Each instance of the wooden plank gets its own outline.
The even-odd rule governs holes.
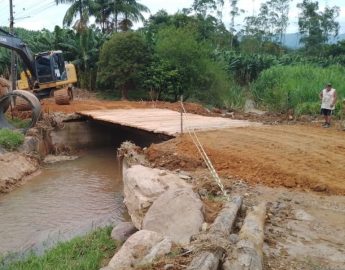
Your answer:
[[[139,129],[151,132],[166,134],[172,136],[176,136],[180,131],[180,113],[178,112],[165,109],[111,109],[113,110],[84,111],[78,112],[78,114],[89,117],[94,120],[107,122]],[[193,129],[200,131],[236,127],[243,127],[257,125],[257,123],[253,123],[246,121],[217,117],[210,117],[191,114],[184,114],[184,130]]]

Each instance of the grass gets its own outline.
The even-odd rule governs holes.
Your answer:
[[[276,66],[262,72],[257,81],[251,86],[251,91],[257,103],[271,111],[284,112],[290,109],[294,109],[297,114],[312,114],[319,113],[320,107],[319,94],[327,82],[331,82],[337,91],[339,103],[337,112],[341,112],[341,101],[345,96],[345,87],[343,83],[344,78],[345,68],[340,66],[332,66],[325,68],[309,65],[299,65],[295,66]]]
[[[111,227],[105,227],[107,228],[98,229],[85,236],[75,238],[70,241],[58,244],[56,247],[46,252],[43,256],[39,256],[32,254],[27,258],[22,261],[14,262],[6,266],[0,262],[0,269],[9,270],[97,270],[107,264],[111,257],[115,254],[116,246],[115,241],[111,239]]]
[[[8,119],[8,121],[11,125],[15,127],[15,128],[22,129],[28,128],[31,122],[31,119],[22,119],[14,117],[13,119]]]
[[[9,151],[12,151],[18,148],[24,141],[24,135],[21,133],[7,129],[0,129],[0,146],[4,148]]]

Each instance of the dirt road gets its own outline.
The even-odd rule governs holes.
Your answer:
[[[345,131],[339,131],[335,128],[323,129],[318,125],[305,123],[301,125],[266,125],[256,128],[225,129],[220,131],[204,132],[199,134],[202,143],[220,175],[224,177],[242,179],[250,183],[261,183],[272,187],[283,186],[291,188],[308,189],[336,194],[345,194]],[[202,165],[202,161],[188,135],[167,142],[151,146],[148,151],[148,157],[155,165],[172,169],[181,168],[193,170]],[[179,103],[155,102],[104,101],[93,98],[74,100],[71,105],[56,105],[53,99],[43,100],[43,109],[46,113],[60,111],[66,113],[71,113],[84,110],[147,108],[164,108],[174,110],[180,110]],[[200,104],[187,103],[186,107],[188,112],[206,115],[219,115],[206,110]],[[238,116],[243,120],[243,115]],[[268,119],[262,119],[263,123]]]
[[[325,129],[319,127],[296,125],[281,125],[279,126],[265,126],[253,128],[226,129],[218,131],[199,133],[200,140],[219,173],[224,177],[239,178],[251,183],[259,183],[271,186],[283,186],[291,188],[311,189],[317,191],[328,192],[332,194],[345,194],[345,133],[341,131]],[[193,169],[202,164],[196,149],[187,134],[185,136],[150,147],[148,154],[150,161],[156,165],[172,169],[180,167],[187,169]]]

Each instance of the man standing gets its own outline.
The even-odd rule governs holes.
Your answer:
[[[335,108],[336,100],[337,99],[336,90],[332,88],[332,85],[333,84],[329,83],[325,86],[327,87],[321,91],[319,95],[320,96],[321,104],[321,114],[324,115],[325,121],[326,122],[322,125],[326,128],[330,127],[331,121],[331,116],[332,112]]]

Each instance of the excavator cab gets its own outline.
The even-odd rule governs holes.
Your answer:
[[[67,75],[63,56],[62,51],[53,51],[51,52],[46,52],[37,54],[35,58],[37,74],[39,83],[46,83],[58,81],[67,81]]]

